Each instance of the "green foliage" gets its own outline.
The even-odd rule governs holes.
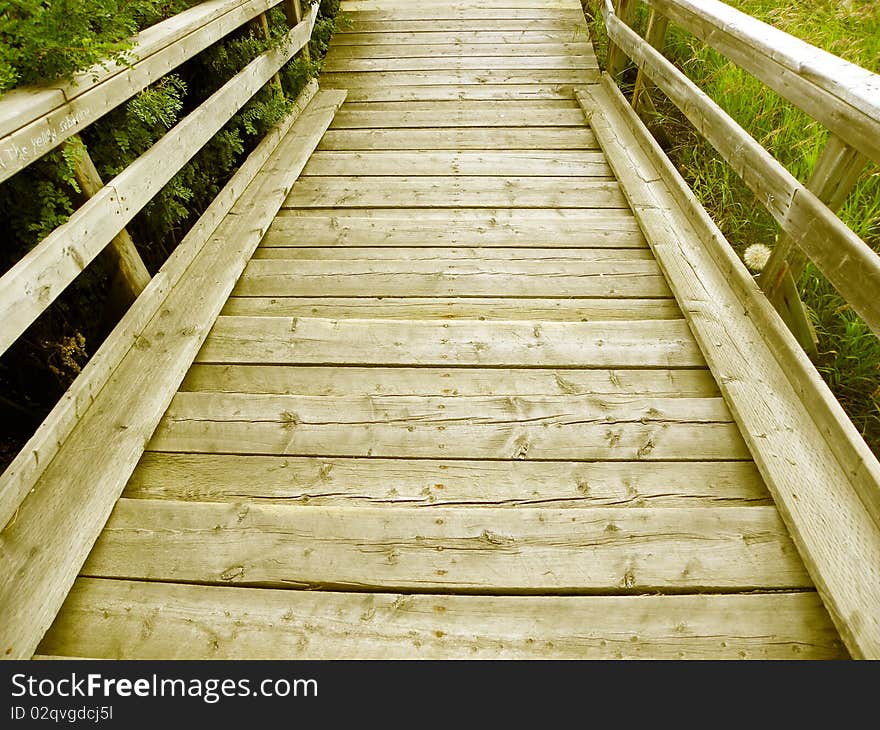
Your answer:
[[[131,46],[128,38],[139,30],[196,4],[198,0],[90,0],[86,2],[79,0],[7,0],[0,9],[0,93],[16,85],[37,83],[67,77],[100,62],[121,61]]]
[[[68,78],[101,60],[122,59],[130,34],[192,6],[200,0],[52,0],[13,0],[0,6],[0,93],[14,85]],[[186,164],[127,227],[150,271],[155,271],[265,133],[288,113],[293,99],[319,69],[333,29],[338,0],[324,0],[311,45],[312,62],[298,56],[279,71],[281,83],[269,82]],[[256,21],[249,22],[82,131],[81,137],[105,183],[118,174],[249,62],[282,41],[289,29],[283,11],[276,7],[268,13],[268,38]],[[115,321],[105,314],[112,271],[108,262],[100,256],[0,360],[0,384],[7,404],[18,410],[44,414],[77,374]],[[6,270],[67,219],[84,200],[72,172],[83,145],[74,137],[0,185],[0,269]],[[15,453],[0,438],[0,459]],[[28,434],[16,436],[21,444]]]

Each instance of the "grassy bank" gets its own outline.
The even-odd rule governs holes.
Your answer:
[[[671,26],[665,53],[801,181],[807,181],[828,136],[824,128],[689,34]],[[880,453],[880,342],[813,266],[809,266],[798,284],[819,339],[818,368],[875,453]],[[739,253],[755,242],[772,246],[778,234],[778,226],[726,163],[694,131],[678,111],[657,94],[660,138],[671,158]],[[727,0],[728,4],[830,52],[876,72],[880,71],[880,4],[873,0],[802,0],[792,4],[777,0]],[[839,216],[867,243],[880,252],[880,169],[868,166]],[[599,55],[604,58],[606,43],[596,0],[584,1]],[[645,16],[643,7],[636,28],[644,32]],[[622,79],[624,87],[635,79],[632,72]]]

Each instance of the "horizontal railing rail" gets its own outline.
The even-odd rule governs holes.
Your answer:
[[[647,81],[661,90],[726,160],[779,224],[782,233],[761,276],[760,285],[806,349],[804,313],[794,283],[808,257],[875,334],[880,334],[880,257],[835,215],[868,159],[880,160],[880,76],[802,42],[716,0],[643,0],[652,8],[647,41],[630,27],[636,0],[617,0],[617,8],[603,0],[602,15],[612,49],[608,70],[616,70],[621,52],[639,68],[636,93],[642,95]],[[682,26],[824,125],[833,133],[810,182],[800,182],[716,103],[658,50],[663,38],[650,31],[662,26],[657,15]]]

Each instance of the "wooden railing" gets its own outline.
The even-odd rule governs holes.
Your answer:
[[[165,294],[186,268],[189,237],[185,238],[165,267],[152,280],[125,231],[126,226],[179,170],[297,53],[306,49],[318,13],[317,3],[303,13],[299,0],[284,0],[290,29],[283,41],[252,61],[117,176],[103,185],[85,151],[75,171],[88,200],[0,278],[0,354],[27,329],[103,250],[115,247],[116,259],[133,295],[144,292],[0,479],[0,528],[10,521],[42,468],[48,463],[112,373],[122,354],[132,345],[132,336],[154,315]],[[0,102],[0,181],[7,178],[226,35],[279,4],[283,0],[210,0],[148,29],[136,36],[130,65],[98,66],[78,75],[72,82],[10,92]],[[238,175],[208,209],[190,234],[203,240],[228,211],[248,181]],[[316,93],[314,83],[305,90],[300,108]],[[250,160],[243,169],[252,178],[260,166]]]
[[[632,103],[638,111],[649,101],[648,91],[655,86],[665,94],[727,161],[779,224],[781,233],[758,283],[804,348],[810,353],[815,342],[795,285],[809,258],[857,314],[880,336],[880,257],[836,216],[869,159],[880,164],[880,76],[812,46],[716,0],[642,0],[651,8],[644,40],[631,28],[638,0],[603,0],[602,12],[610,43],[608,69],[613,77],[623,69],[626,56],[639,68]],[[831,134],[809,181],[804,185],[795,177],[683,73],[662,55],[662,46],[669,22],[675,23],[742,68],[827,128]]]

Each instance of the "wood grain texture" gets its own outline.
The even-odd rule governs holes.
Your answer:
[[[351,320],[325,320],[313,318],[259,317],[220,317],[197,358],[199,362],[303,364],[437,365],[444,366],[461,365],[511,367],[521,366],[626,367],[703,367],[705,362],[687,327],[680,321],[657,321],[584,323],[554,322],[534,323],[522,322]]]
[[[329,72],[322,74],[321,81],[322,88],[355,89],[359,87],[376,88],[417,85],[438,86],[524,85],[533,84],[544,86],[578,85],[594,83],[599,79],[598,69],[527,69],[469,69],[437,71],[383,71],[361,72]]]
[[[176,395],[148,445],[151,450],[176,452],[429,458],[665,460],[747,459],[751,457],[721,398],[660,398],[604,395],[528,396],[346,396],[334,397],[243,393],[181,392]]]
[[[328,319],[352,319],[442,320],[465,319],[507,321],[516,320],[539,321],[610,321],[681,319],[683,315],[674,299],[567,298],[559,299],[460,297],[348,297],[245,297],[231,296],[220,314],[228,316],[263,316],[312,317]]]
[[[488,128],[493,127],[584,127],[584,122],[581,109],[559,108],[548,109],[521,107],[506,104],[500,109],[495,106],[503,102],[481,102],[477,105],[452,102],[437,102],[442,107],[430,109],[358,109],[342,110],[334,121],[331,129],[374,129],[415,128],[476,127]]]
[[[463,35],[450,40],[448,34],[446,42],[433,43],[428,39],[419,37],[414,40],[421,42],[406,42],[406,35],[412,36],[416,34],[393,34],[387,43],[382,43],[380,38],[369,43],[333,45],[327,55],[328,62],[349,59],[411,58],[448,57],[514,57],[518,56],[541,57],[579,57],[592,60],[595,68],[595,56],[591,45],[586,42],[552,42],[552,36],[544,34],[538,42],[518,42],[504,41],[492,43],[490,38],[474,33],[465,41]],[[420,32],[419,36],[428,35]]]
[[[326,261],[262,259],[251,261],[232,292],[237,296],[488,296],[501,291],[506,298],[525,297],[669,297],[671,293],[655,261],[622,260],[602,262],[546,261],[521,261],[441,259],[424,261],[390,260],[357,261],[333,260]]]
[[[452,127],[437,129],[381,129],[329,130],[319,146],[318,150],[451,150],[455,151],[464,150],[596,150],[597,146],[592,132],[586,128],[557,127],[485,128]]]
[[[239,393],[263,393],[338,396],[367,395],[417,395],[434,396],[551,395],[555,396],[601,394],[622,396],[639,395],[670,397],[717,397],[718,387],[708,370],[612,370],[602,369],[580,370],[445,368],[393,367],[327,367],[251,365],[206,365],[194,364],[181,385],[181,390]]]
[[[630,211],[609,209],[426,209],[396,208],[398,209],[285,210],[274,220],[262,242],[262,247],[319,246],[365,246],[420,247],[424,246],[535,247],[572,248],[595,247],[622,248],[646,248],[646,244],[637,222]]]
[[[326,457],[294,457],[146,452],[130,480],[123,495],[132,499],[163,499],[200,502],[251,502],[317,506],[452,507],[593,507],[612,508],[758,506],[772,503],[754,464],[746,461],[682,462],[537,462],[500,460],[362,459]]]
[[[204,583],[365,590],[408,590],[416,592],[563,593],[643,593],[647,591],[692,591],[738,592],[766,588],[802,588],[812,586],[782,523],[773,507],[717,507],[713,509],[645,508],[632,510],[523,508],[518,509],[406,508],[358,507],[356,521],[350,508],[254,504],[204,503],[121,499],[83,568],[83,576]]]
[[[846,656],[815,592],[749,595],[508,597],[331,593],[81,579],[77,582],[57,622],[39,649],[48,654],[111,658],[320,659],[529,659],[719,658],[742,659],[838,659]]]
[[[525,55],[519,56],[450,56],[445,55],[432,57],[334,58],[326,60],[325,73],[393,72],[448,71],[479,70],[484,71],[537,69],[552,77],[559,71],[581,70],[594,72],[598,70],[598,63],[594,57],[572,56]]]

